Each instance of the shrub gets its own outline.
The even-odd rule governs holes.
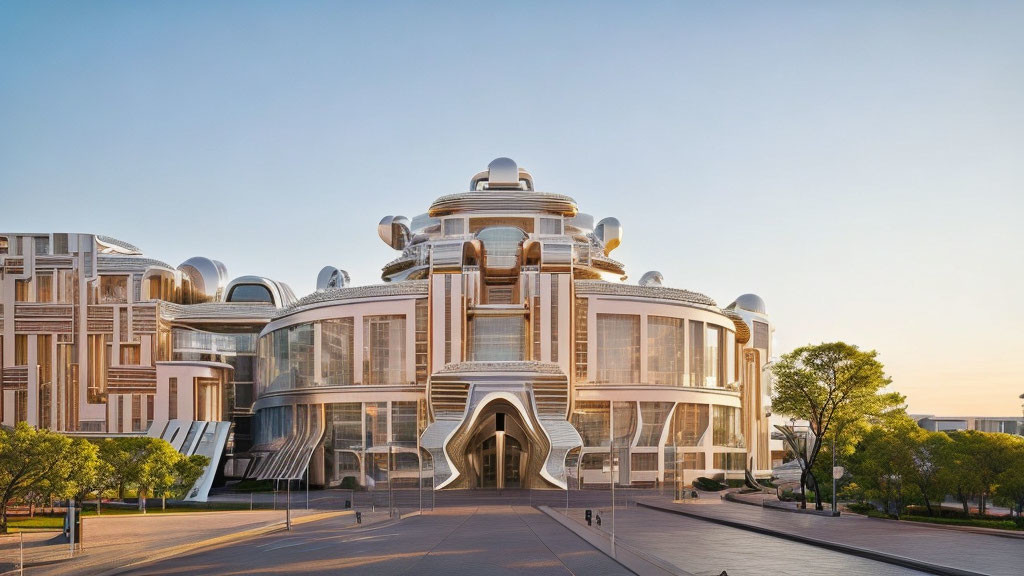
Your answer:
[[[852,503],[847,505],[847,508],[852,512],[866,515],[875,510],[875,508],[872,504],[864,502],[866,503]]]
[[[728,486],[720,482],[704,477],[697,477],[693,483],[694,487],[703,491],[720,491],[726,489]]]

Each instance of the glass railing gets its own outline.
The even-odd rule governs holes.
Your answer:
[[[200,331],[174,330],[172,334],[173,338],[173,347],[175,352],[199,352],[215,354],[255,353],[256,349],[257,334],[253,333],[233,334],[220,334]]]

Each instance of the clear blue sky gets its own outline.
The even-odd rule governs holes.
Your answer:
[[[378,283],[380,266],[395,255],[376,237],[375,224],[385,214],[419,214],[439,195],[466,190],[470,176],[497,156],[510,156],[533,173],[539,189],[575,196],[586,213],[620,218],[626,234],[616,257],[627,263],[633,282],[646,270],[661,269],[670,285],[705,292],[724,306],[741,292],[756,292],[766,300],[782,348],[840,338],[878,351],[913,412],[1019,415],[1024,382],[1024,231],[1024,4],[991,2],[765,3],[444,3],[433,6],[401,3],[5,2],[0,7],[0,229],[16,231],[79,231],[113,234],[174,265],[195,254],[222,259],[232,275],[262,274],[288,282],[301,294],[312,290],[318,269],[327,263],[349,270],[356,284]]]

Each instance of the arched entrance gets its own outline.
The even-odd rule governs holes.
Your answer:
[[[491,403],[479,417],[466,446],[465,458],[468,465],[468,486],[477,489],[510,489],[527,487],[526,479],[531,447],[529,436],[515,408],[507,402],[497,401]]]

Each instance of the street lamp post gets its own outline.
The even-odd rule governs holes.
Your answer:
[[[388,442],[388,459],[387,468],[389,507],[389,517],[394,517],[393,494],[392,469],[392,442]]]
[[[837,509],[837,504],[836,489],[837,485],[836,462],[836,434],[833,432],[832,445],[832,466],[833,470],[832,477],[832,515],[835,516]]]

